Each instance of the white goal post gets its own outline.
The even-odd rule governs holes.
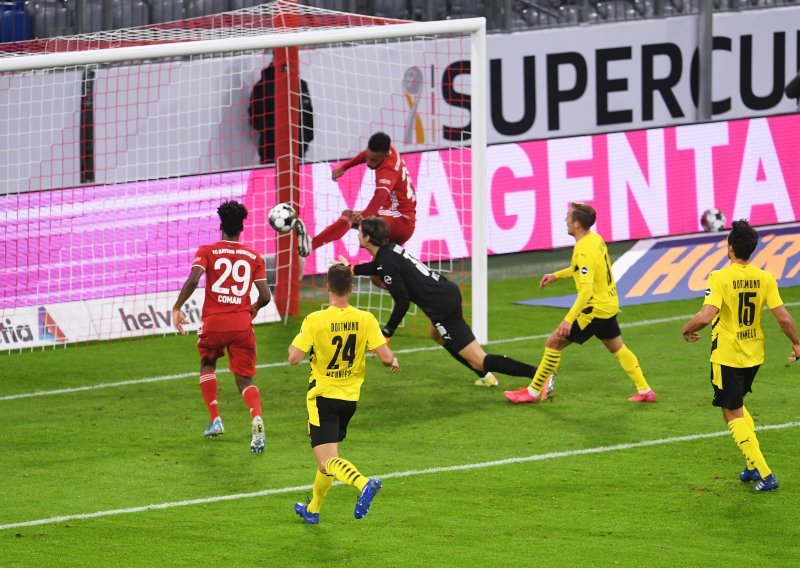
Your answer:
[[[486,185],[487,95],[485,32],[485,21],[482,17],[433,22],[385,23],[379,25],[366,25],[362,23],[353,27],[338,27],[290,30],[282,29],[273,33],[258,33],[248,30],[241,37],[231,33],[220,34],[217,30],[184,30],[178,29],[162,30],[155,26],[148,30],[140,29],[143,45],[133,45],[135,41],[122,42],[127,47],[114,47],[103,49],[65,48],[69,41],[85,41],[90,36],[78,36],[74,38],[57,38],[52,45],[57,47],[44,49],[42,53],[24,54],[0,53],[0,86],[14,84],[14,78],[26,84],[26,88],[43,92],[46,84],[43,80],[34,80],[32,88],[26,79],[38,77],[63,75],[74,70],[84,72],[117,64],[129,65],[155,61],[168,63],[188,58],[202,59],[217,54],[226,55],[244,53],[250,54],[295,47],[303,49],[315,46],[334,46],[391,39],[402,42],[407,38],[429,38],[421,41],[433,41],[458,35],[469,39],[469,66],[462,79],[461,92],[468,97],[468,103],[461,105],[467,115],[464,139],[458,144],[469,157],[460,167],[470,179],[465,184],[465,209],[469,211],[465,223],[469,228],[468,243],[469,247],[471,294],[470,298],[472,327],[478,341],[485,342],[488,338],[487,301],[487,223],[486,214],[488,210]],[[65,333],[71,336],[68,342],[94,340],[167,332],[166,326],[158,326],[159,315],[152,310],[151,304],[161,303],[177,294],[176,280],[172,276],[163,288],[157,287],[155,281],[143,281],[141,289],[136,288],[137,300],[141,313],[137,316],[127,315],[118,303],[108,303],[113,296],[111,292],[103,292],[107,304],[97,309],[100,315],[87,316],[90,321],[85,325],[91,332],[72,331],[65,328],[75,327],[67,319],[82,319],[81,308],[76,307],[75,302],[87,301],[85,296],[77,290],[70,290],[62,286],[58,294],[51,294],[45,297],[38,291],[47,288],[42,282],[53,278],[75,278],[75,286],[80,286],[84,273],[92,262],[92,254],[80,261],[82,269],[77,271],[74,265],[68,271],[69,263],[63,260],[51,262],[45,271],[37,270],[35,263],[28,258],[22,267],[23,253],[5,256],[3,269],[2,294],[0,308],[0,321],[8,330],[16,326],[18,336],[22,337],[24,326],[32,327],[34,323],[19,323],[28,309],[32,315],[38,310],[39,336],[53,337],[52,329],[64,328]],[[57,221],[46,221],[47,214],[40,214],[36,208],[46,207],[61,213],[69,208],[71,222],[76,224],[93,215],[109,215],[95,202],[87,203],[85,211],[81,210],[81,201],[73,196],[87,194],[91,188],[117,186],[135,182],[149,183],[150,193],[139,195],[130,202],[128,213],[134,215],[129,219],[108,220],[112,226],[104,229],[109,234],[126,223],[136,225],[135,206],[151,203],[158,201],[158,184],[168,184],[175,189],[182,183],[181,176],[172,174],[164,164],[148,164],[144,159],[138,164],[127,164],[125,172],[130,172],[130,179],[115,178],[111,176],[103,179],[99,176],[88,181],[81,179],[79,184],[57,181],[49,182],[55,175],[52,171],[68,169],[63,166],[47,166],[47,181],[41,173],[43,161],[34,157],[29,164],[9,149],[4,156],[8,162],[9,156],[18,158],[20,166],[16,170],[12,164],[0,169],[0,181],[5,182],[6,188],[0,190],[0,221],[6,228],[0,231],[0,246],[9,247],[15,236],[11,231],[17,231],[17,237],[24,238],[25,230],[41,230],[47,233],[51,239],[65,236],[73,225],[61,218]],[[164,253],[164,261],[184,258],[192,254],[198,244],[205,244],[187,239],[176,231],[163,226],[171,221],[167,218],[159,220],[159,226],[165,238],[174,240],[181,254]],[[306,164],[312,169],[328,163],[338,162],[348,157],[341,154],[331,158],[314,156],[302,163],[293,150],[287,165],[290,180],[301,163]],[[14,122],[20,112],[12,106],[0,110],[0,123],[14,124],[13,128],[6,129],[9,136],[26,128],[26,124]],[[64,189],[70,189],[72,197],[56,204],[44,198],[36,200],[29,196],[36,194],[51,194]],[[102,326],[96,319],[109,318],[109,312],[127,319],[113,329],[101,330]],[[223,177],[236,168],[224,164],[211,167],[202,173]],[[70,304],[56,325],[50,316],[54,309],[50,306],[61,305]],[[0,335],[0,351],[22,346]],[[199,181],[186,187],[179,187],[181,191],[198,193],[205,187]],[[107,263],[115,270],[120,270],[124,256],[120,254],[116,261]],[[296,116],[289,111],[287,115],[295,132],[298,130]],[[291,200],[301,203],[293,180],[289,189],[296,198]],[[438,148],[444,151],[448,150],[448,141],[440,140]],[[315,11],[302,6],[304,16],[313,15]],[[177,267],[181,273],[188,273],[189,264]],[[113,32],[103,32],[100,39],[113,37]],[[273,203],[260,203],[260,207],[266,211]],[[19,231],[26,226],[35,226],[39,229],[25,229],[20,236]],[[122,31],[134,37],[137,29]],[[103,276],[108,281],[115,273],[111,271]],[[255,9],[247,9],[238,12],[246,15]],[[151,317],[144,312],[145,306],[150,307]],[[345,115],[340,122],[346,125],[349,119]],[[288,262],[298,263],[295,254]],[[315,10],[321,14],[332,14],[325,10]],[[43,177],[35,182],[28,181],[37,176]],[[132,247],[138,250],[140,244],[138,240]],[[283,306],[279,306],[280,315],[285,314]],[[281,166],[278,159],[276,167],[278,174]],[[96,261],[95,269],[99,271],[100,261]],[[202,234],[196,237],[202,241],[206,234]],[[294,248],[293,241],[284,246]],[[95,274],[93,284],[101,278]],[[276,117],[280,108],[276,101]],[[5,140],[1,144],[10,144],[11,140]],[[17,98],[24,98],[28,90]],[[360,137],[370,132],[359,132]],[[97,283],[97,288],[108,285]],[[276,4],[292,4],[280,1]],[[403,123],[405,117],[396,120]],[[321,259],[317,264],[317,270],[321,265]],[[429,142],[426,148],[433,149]],[[63,40],[59,48],[58,39]],[[207,212],[214,213],[215,207]],[[106,243],[107,248],[115,245]],[[160,132],[156,137],[166,135]],[[150,234],[145,238],[155,238]],[[114,201],[109,197],[106,202]],[[165,156],[165,165],[169,158]],[[69,112],[77,113],[80,109]],[[354,148],[347,148],[348,153]]]

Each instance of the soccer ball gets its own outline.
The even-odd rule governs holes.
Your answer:
[[[268,215],[268,221],[271,227],[276,231],[280,233],[286,233],[291,230],[294,220],[297,219],[297,214],[294,208],[288,203],[279,203],[272,208]]]
[[[723,213],[718,208],[710,208],[703,212],[700,219],[700,224],[706,232],[715,232],[720,231],[726,226],[726,219]]]

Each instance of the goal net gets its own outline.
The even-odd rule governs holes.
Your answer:
[[[0,351],[171,332],[171,308],[199,246],[221,238],[216,210],[223,200],[238,199],[250,210],[241,240],[264,255],[275,300],[255,322],[277,321],[318,308],[326,299],[322,277],[331,261],[343,255],[353,262],[368,261],[354,231],[300,259],[294,233],[278,235],[268,226],[267,213],[279,201],[293,204],[312,236],[337,219],[344,209],[363,209],[375,190],[374,173],[364,165],[354,167],[334,182],[331,171],[363,150],[371,133],[385,131],[405,161],[417,195],[417,226],[406,247],[415,256],[461,283],[478,339],[486,337],[485,157],[484,19],[411,23],[323,10],[282,0],[213,16],[125,30],[0,45],[0,259]],[[390,296],[365,281],[360,283],[353,301],[385,320],[392,305]],[[202,283],[184,308],[192,330],[199,325],[203,299]]]

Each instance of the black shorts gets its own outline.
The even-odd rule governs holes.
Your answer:
[[[446,318],[435,321],[432,319],[432,324],[444,340],[449,349],[456,353],[460,351],[476,339],[474,334],[469,326],[463,317],[461,310],[459,310]]]
[[[734,410],[740,408],[744,405],[744,395],[752,391],[752,385],[760,366],[742,368],[730,367],[711,362],[710,380],[714,391],[713,406]]]
[[[580,328],[576,320],[573,324],[567,339],[574,343],[582,344],[595,335],[599,340],[606,340],[613,339],[620,336],[621,332],[615,315],[610,318],[595,318],[583,329]]]
[[[309,416],[309,433],[312,448],[322,444],[341,442],[345,439],[349,422],[356,411],[357,402],[318,396],[307,401]]]

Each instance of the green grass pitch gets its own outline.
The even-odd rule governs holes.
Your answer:
[[[267,451],[261,456],[249,452],[249,416],[229,373],[220,373],[220,405],[227,432],[217,440],[202,439],[208,417],[197,385],[197,358],[193,336],[173,336],[0,355],[0,526],[0,566],[459,566],[797,566],[800,550],[800,429],[797,400],[800,368],[783,366],[790,347],[770,315],[765,315],[768,357],[746,402],[760,428],[761,448],[782,484],[773,494],[757,494],[736,479],[744,461],[727,432],[719,410],[711,407],[708,380],[708,331],[700,344],[684,344],[679,327],[700,308],[701,300],[626,307],[620,317],[624,340],[636,354],[660,400],[654,404],[627,403],[633,385],[597,340],[565,350],[553,401],[539,406],[511,406],[500,391],[524,385],[526,381],[502,376],[500,390],[473,387],[474,376],[426,339],[399,337],[390,346],[397,351],[402,369],[394,376],[371,359],[359,408],[340,452],[369,476],[385,475],[383,489],[365,520],[353,520],[356,490],[334,485],[323,508],[320,526],[305,526],[292,510],[314,479],[314,463],[305,433],[306,364],[291,369],[282,363],[298,323],[257,327],[260,388],[267,427]],[[559,323],[564,310],[515,305],[511,302],[540,294],[537,277],[490,281],[490,351],[538,364],[545,336]],[[14,395],[124,381],[130,384],[23,398]],[[782,289],[783,299],[797,315],[800,289]],[[570,292],[570,283],[557,283],[545,291],[556,296]]]

